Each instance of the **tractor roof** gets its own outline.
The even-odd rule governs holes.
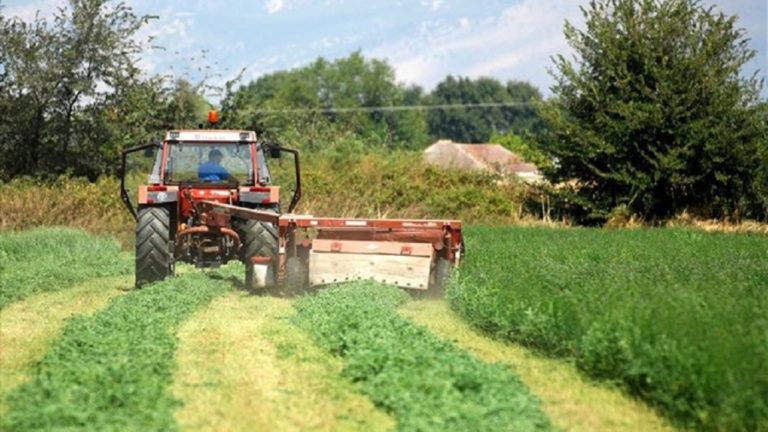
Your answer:
[[[171,130],[166,133],[165,140],[192,142],[196,141],[205,142],[232,142],[234,143],[246,141],[251,142],[256,140],[256,135],[254,131],[235,130],[199,129],[191,130]]]

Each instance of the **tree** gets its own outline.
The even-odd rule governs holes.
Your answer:
[[[327,144],[323,138],[332,135],[352,134],[374,144],[414,148],[424,146],[428,140],[423,113],[379,110],[379,108],[403,104],[409,98],[420,95],[420,90],[402,88],[395,80],[394,70],[385,61],[365,58],[358,51],[349,56],[332,62],[319,58],[309,65],[296,69],[265,75],[235,90],[230,90],[222,103],[222,113],[227,126],[254,129],[265,137]]]
[[[0,54],[3,92],[0,96],[0,107],[14,114],[3,116],[0,127],[0,168],[4,176],[24,174],[54,174],[68,171],[76,174],[94,176],[102,167],[93,166],[103,162],[101,134],[98,128],[101,108],[108,97],[139,82],[140,72],[134,64],[141,45],[134,40],[134,35],[150,17],[137,17],[127,5],[103,0],[70,0],[68,6],[59,8],[50,22],[38,16],[30,24],[19,19],[0,20]]]
[[[754,56],[743,29],[736,28],[736,17],[729,17],[694,0],[593,0],[582,10],[587,22],[583,31],[566,22],[565,35],[575,54],[572,62],[561,55],[555,58],[555,98],[541,109],[550,131],[540,142],[540,146],[556,162],[547,175],[555,182],[573,181],[578,185],[572,198],[586,210],[588,218],[602,219],[613,209],[620,206],[649,220],[663,219],[687,209],[707,217],[741,216],[764,217],[765,212],[752,176],[760,167],[759,154],[764,153],[766,124],[758,109],[760,80],[740,77],[741,67]]]
[[[479,143],[488,141],[491,135],[509,133],[522,134],[527,132],[538,133],[541,128],[541,122],[533,103],[541,99],[541,94],[536,88],[526,82],[510,81],[505,85],[493,78],[480,78],[475,80],[461,77],[456,78],[450,75],[439,83],[429,97],[432,105],[492,104],[510,104],[506,106],[470,107],[465,108],[453,107],[431,110],[428,116],[429,132],[435,139],[446,138],[461,142]]]

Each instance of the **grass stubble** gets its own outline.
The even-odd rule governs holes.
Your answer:
[[[338,359],[316,346],[304,331],[289,322],[289,317],[294,315],[293,300],[267,296],[255,296],[242,292],[230,292],[194,314],[180,329],[173,393],[184,404],[176,409],[175,416],[182,430],[197,431],[305,430],[318,431],[383,431],[395,428],[393,419],[375,408],[369,400],[355,391],[352,385],[339,377],[341,363]]]
[[[409,300],[410,296],[398,288],[371,282],[354,282],[339,286],[326,288],[297,302],[296,323],[310,333],[318,344],[344,360],[342,376],[353,383],[381,409],[391,414],[396,419],[398,431],[496,431],[503,430],[534,431],[553,430],[549,420],[541,410],[539,401],[506,365],[486,363],[400,317],[395,309]]]
[[[518,345],[494,339],[474,329],[452,311],[446,302],[439,300],[421,300],[405,304],[399,310],[402,316],[428,329],[436,335],[452,342],[488,362],[499,362],[508,364],[528,387],[542,401],[542,408],[549,416],[554,426],[564,430],[576,432],[609,431],[671,431],[675,430],[667,421],[645,404],[630,397],[617,388],[604,385],[586,378],[571,364],[565,361],[546,357]]]
[[[232,286],[224,280],[214,280],[203,274],[191,273],[113,298],[107,307],[94,314],[71,319],[43,357],[32,369],[30,380],[17,387],[7,397],[7,412],[0,421],[0,429],[14,431],[63,429],[114,430],[176,430],[173,412],[178,403],[169,390],[172,383],[176,342],[175,333],[181,323],[197,309],[229,290]]]
[[[15,387],[29,379],[34,364],[42,358],[51,345],[59,336],[68,319],[76,316],[88,314],[101,309],[114,297],[125,293],[133,284],[132,277],[116,276],[91,280],[67,289],[42,293],[12,304],[0,311],[0,419],[6,411],[5,398]]]

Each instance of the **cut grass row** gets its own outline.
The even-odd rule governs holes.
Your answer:
[[[39,294],[14,303],[0,311],[0,419],[6,413],[5,398],[11,390],[28,379],[33,365],[43,357],[50,346],[58,337],[68,318],[79,315],[87,314],[104,307],[111,298],[126,292],[133,286],[133,277],[119,276],[91,280],[67,289]]]
[[[297,323],[312,334],[318,343],[333,353],[343,357],[345,364],[342,374],[351,381],[378,406],[395,417],[398,429],[408,431],[454,430],[460,431],[549,430],[552,426],[541,410],[537,399],[531,395],[513,372],[505,366],[482,362],[400,317],[395,309],[408,300],[408,295],[396,288],[368,282],[359,282],[322,290],[318,294],[300,299],[297,303]]]
[[[131,274],[133,270],[133,260],[130,255],[121,251],[118,242],[111,238],[93,236],[79,230],[64,228],[39,228],[27,231],[0,233],[0,310],[12,303],[38,293],[66,288],[93,278]]]
[[[702,430],[759,430],[768,428],[768,312],[768,240],[765,236],[712,234],[682,230],[605,231],[601,230],[542,230],[519,228],[477,228],[467,230],[468,250],[472,251],[448,293],[453,308],[475,326],[505,339],[525,344],[548,354],[573,358],[579,368],[590,376],[615,382],[667,413],[676,423]]]
[[[295,313],[292,300],[267,296],[254,296],[241,291],[232,291],[199,310],[184,323],[178,332],[179,344],[176,356],[178,367],[174,376],[173,393],[183,403],[174,414],[181,429],[189,431],[356,431],[381,432],[394,429],[393,419],[374,407],[368,399],[356,392],[353,385],[339,377],[341,363],[339,359],[314,344],[306,333],[288,320]]]
[[[176,428],[173,411],[177,404],[169,389],[172,380],[176,343],[175,332],[179,324],[199,307],[227,291],[230,284],[224,280],[214,280],[201,274],[188,274],[114,299],[106,308],[91,316],[82,316],[71,320],[46,354],[33,369],[30,380],[18,387],[7,398],[8,413],[0,420],[1,429],[15,431],[65,429],[113,430],[172,430]]]
[[[675,431],[668,421],[645,404],[616,389],[583,377],[570,362],[560,359],[548,358],[518,345],[488,337],[469,325],[452,311],[443,300],[422,300],[407,303],[398,310],[401,315],[426,328],[441,338],[453,341],[457,346],[489,362],[501,362],[509,365],[536,396],[540,398],[544,412],[549,416],[554,426],[564,431],[579,432],[611,431],[615,432],[658,431]]]

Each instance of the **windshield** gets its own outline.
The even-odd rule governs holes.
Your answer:
[[[242,144],[203,143],[199,142],[189,143],[181,142],[168,145],[168,158],[166,168],[166,182],[171,183],[187,182],[200,183],[234,183],[247,184],[252,183],[253,171],[250,154],[250,144]]]

